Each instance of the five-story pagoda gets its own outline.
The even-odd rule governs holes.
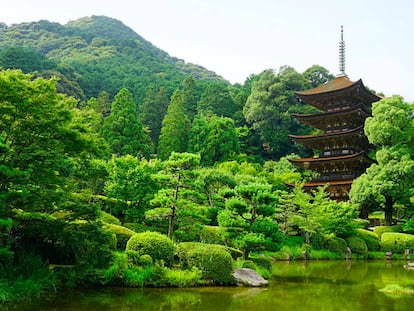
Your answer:
[[[317,87],[306,91],[296,92],[296,96],[305,103],[319,109],[321,113],[311,114],[294,114],[298,121],[321,131],[321,134],[301,136],[289,135],[294,141],[319,151],[319,157],[294,159],[290,159],[291,163],[299,167],[312,170],[318,173],[311,181],[304,184],[305,190],[313,189],[328,184],[327,189],[331,198],[339,201],[348,200],[348,195],[353,179],[362,174],[372,161],[367,155],[369,142],[364,134],[364,123],[366,118],[370,116],[372,103],[381,99],[365,88],[361,80],[352,83],[345,73],[345,60],[343,32],[341,28],[340,57],[340,74],[334,79]]]

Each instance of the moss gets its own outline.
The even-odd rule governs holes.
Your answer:
[[[403,253],[406,249],[410,249],[411,253],[412,252],[414,251],[414,235],[402,233],[390,232],[386,232],[382,234],[381,241],[381,250],[385,252],[399,253]]]
[[[126,245],[126,250],[132,250],[136,251],[141,255],[150,255],[154,261],[163,261],[167,266],[172,265],[175,251],[175,247],[172,241],[166,236],[160,233],[156,232],[151,232],[147,231],[149,232],[138,233],[132,236],[128,241]]]
[[[182,267],[187,268],[191,268],[195,267],[201,271],[203,279],[212,284],[228,284],[233,283],[232,270],[233,259],[223,246],[219,245],[198,243],[194,242],[184,242],[177,245],[177,254],[180,260]]]

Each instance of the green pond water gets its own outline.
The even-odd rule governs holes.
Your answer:
[[[152,310],[156,311],[177,310],[212,310],[216,311],[227,310],[296,310],[390,310],[394,311],[403,310],[414,310],[414,294],[404,290],[414,290],[414,270],[403,269],[405,262],[399,261],[388,262],[384,261],[367,262],[357,261],[311,261],[309,262],[278,262],[274,264],[269,287],[265,288],[213,287],[207,287],[180,289],[160,289],[146,288],[142,289],[108,288],[95,290],[69,291],[62,293],[58,296],[41,302],[18,306],[12,309],[17,311],[30,310],[43,310],[47,311],[56,310],[103,311]],[[385,291],[381,290],[393,288],[398,290]]]

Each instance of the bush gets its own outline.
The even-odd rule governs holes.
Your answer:
[[[332,237],[328,237],[325,239],[324,246],[326,249],[332,252],[341,255],[339,256],[343,256],[346,254],[347,248],[347,243],[344,239],[334,236]]]
[[[136,265],[145,266],[152,265],[153,261],[151,256],[147,254],[141,255],[136,251],[130,250],[126,250],[125,253],[128,259],[129,264],[132,265]]]
[[[224,245],[226,244],[226,233],[224,228],[223,227],[215,226],[204,226],[200,232],[199,234],[201,243],[217,244]]]
[[[363,239],[361,237],[357,236],[351,236],[345,239],[348,245],[352,252],[353,253],[361,255],[365,258],[367,257],[368,253],[368,249],[367,245]]]
[[[373,230],[374,233],[377,234],[378,238],[381,239],[383,233],[388,232],[398,232],[399,228],[399,226],[376,226]]]
[[[364,229],[357,229],[357,235],[364,240],[368,248],[368,251],[378,251],[380,248],[380,242],[378,237],[377,234],[371,231]]]
[[[121,221],[119,219],[112,215],[106,212],[102,211],[99,213],[99,217],[101,221],[107,224],[121,225]]]
[[[132,236],[128,241],[126,245],[126,250],[132,250],[136,251],[141,255],[149,255],[155,261],[163,261],[167,265],[172,265],[174,256],[175,248],[173,242],[166,236],[160,233],[156,232],[151,232],[147,231],[149,232],[138,233]]]
[[[197,242],[184,242],[177,245],[177,254],[183,267],[190,267],[188,268],[196,267],[202,272],[202,276],[208,283],[219,284],[226,284],[233,283],[232,270],[232,265],[233,261],[231,256],[222,245],[195,243]]]
[[[387,252],[389,251],[393,253],[403,253],[406,249],[410,249],[411,253],[412,252],[414,251],[414,235],[407,234],[403,233],[390,232],[386,232],[382,234],[381,239],[381,250]]]
[[[133,231],[127,228],[120,225],[112,224],[107,223],[106,225],[105,223],[105,227],[115,234],[117,239],[117,246],[116,246],[118,250],[124,250],[128,241],[136,232]]]

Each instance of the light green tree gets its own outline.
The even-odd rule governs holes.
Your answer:
[[[372,206],[383,209],[385,214],[385,225],[391,225],[393,221],[394,206],[397,202],[404,203],[413,193],[414,172],[413,149],[413,140],[414,128],[412,116],[413,116],[413,107],[404,102],[400,96],[392,96],[394,97],[382,99],[378,102],[373,104],[372,111],[372,116],[366,120],[365,131],[369,141],[377,147],[376,158],[377,162],[369,167],[366,172],[354,181],[350,193],[350,197],[352,201],[361,205]]]

